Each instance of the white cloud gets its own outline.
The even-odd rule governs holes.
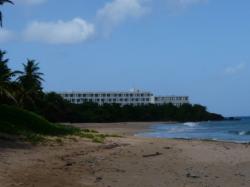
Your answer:
[[[113,0],[112,2],[106,3],[106,5],[101,9],[97,12],[97,18],[98,22],[106,34],[109,34],[113,29],[116,26],[122,22],[130,18],[138,18],[146,14],[149,10],[149,8],[144,4],[149,0]]]
[[[93,24],[91,24],[80,18],[76,18],[72,20],[67,22],[63,21],[51,22],[38,22],[36,21],[30,24],[25,30],[23,34],[24,34],[24,39],[27,41],[36,41],[45,43],[56,44],[68,44],[79,43],[84,42],[89,39],[93,36],[95,32],[95,28]]]
[[[246,68],[246,64],[244,63],[240,63],[242,64],[238,64],[238,65],[225,68],[225,73],[229,75],[232,75],[237,74],[241,72]]]
[[[0,28],[0,43],[8,42],[9,41],[13,39],[14,35],[12,31],[6,29]]]
[[[36,5],[41,4],[47,1],[48,0],[20,0],[17,2],[22,3],[29,5]]]
[[[45,22],[35,21],[29,24],[19,36],[26,41],[40,42],[52,44],[68,44],[79,43],[84,42],[92,37],[94,34],[108,36],[112,32],[115,27],[124,22],[130,19],[136,19],[141,17],[145,15],[150,12],[152,5],[148,3],[150,2],[154,3],[154,0],[109,0],[102,8],[97,11],[96,16],[96,23],[90,23],[85,20],[80,18],[76,18],[69,21],[60,20],[56,22]],[[161,0],[168,3],[170,10],[172,6],[173,7],[180,9],[188,7],[191,5],[209,1],[207,0]],[[7,30],[0,30],[0,42],[5,42],[11,40],[15,34]],[[29,5],[37,5],[45,2],[49,0],[20,0],[15,3],[21,3]]]

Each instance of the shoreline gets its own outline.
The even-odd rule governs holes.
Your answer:
[[[30,146],[25,146],[17,145],[13,147],[5,148],[0,148],[0,186],[7,187],[19,186],[30,187],[45,187],[43,186],[54,187],[58,186],[66,187],[70,186],[75,187],[125,187],[129,186],[134,187],[164,187],[169,186],[173,187],[188,186],[196,187],[205,186],[223,186],[227,187],[244,186],[248,186],[250,179],[250,146],[241,144],[212,141],[186,140],[147,138],[133,136],[133,132],[138,132],[151,126],[153,122],[147,123],[132,123],[98,124],[74,124],[74,126],[79,126],[100,131],[102,133],[106,133],[122,135],[122,138],[107,138],[104,144],[98,144],[85,139],[70,137],[65,139],[62,144],[58,143],[50,143],[46,145]]]
[[[106,132],[110,133],[110,128],[115,128],[119,125],[118,129],[112,130],[111,131],[112,133],[113,131],[116,132],[122,130],[124,135],[134,136],[140,138],[147,138],[171,140],[175,140],[192,141],[216,142],[229,143],[246,145],[250,145],[250,141],[248,142],[243,142],[229,141],[223,140],[205,139],[177,138],[171,138],[153,137],[149,137],[137,135],[139,133],[144,133],[150,131],[152,126],[158,125],[161,124],[167,124],[165,125],[172,124],[177,124],[181,122],[116,122],[112,123],[84,123],[74,124],[72,125],[81,128],[87,128],[99,131],[103,133],[107,133]],[[108,124],[109,131],[103,130],[103,127],[99,127],[103,125],[104,126]],[[131,126],[131,125],[136,125],[132,127]],[[120,126],[120,125],[124,125],[125,126]]]

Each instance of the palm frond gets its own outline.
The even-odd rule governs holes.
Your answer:
[[[12,1],[8,0],[0,0],[0,5],[3,5],[5,3],[9,3],[14,5],[14,3]],[[3,23],[2,25],[3,20],[2,22],[3,19],[3,16],[1,10],[0,12],[0,27],[2,27]]]

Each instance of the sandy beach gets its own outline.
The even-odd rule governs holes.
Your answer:
[[[49,143],[45,145],[40,145],[34,146],[18,142],[11,142],[2,137],[0,140],[0,187],[16,187],[20,186],[27,187],[133,187],[208,187],[227,187],[250,186],[250,146],[242,144],[229,143],[206,141],[194,141],[176,140],[158,139],[137,137],[133,135],[138,132],[145,131],[153,123],[119,123],[107,124],[76,124],[76,126],[98,130],[99,132],[113,134],[122,135],[122,138],[108,138],[104,144],[93,143],[88,140],[77,138],[67,138],[61,143]]]

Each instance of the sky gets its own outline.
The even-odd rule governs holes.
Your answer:
[[[10,66],[14,69],[21,69],[27,58],[36,60],[40,63],[41,71],[45,74],[44,90],[49,91],[76,91],[83,90],[92,91],[127,90],[134,88],[150,91],[158,95],[188,95],[192,103],[201,104],[207,106],[209,111],[220,113],[226,116],[241,116],[250,115],[250,10],[250,0],[244,0],[239,1],[233,0],[102,0],[76,0],[72,1],[60,0],[14,0],[15,6],[5,4],[1,9],[4,16],[4,28],[0,29],[0,49],[8,51],[7,56],[10,60]]]

